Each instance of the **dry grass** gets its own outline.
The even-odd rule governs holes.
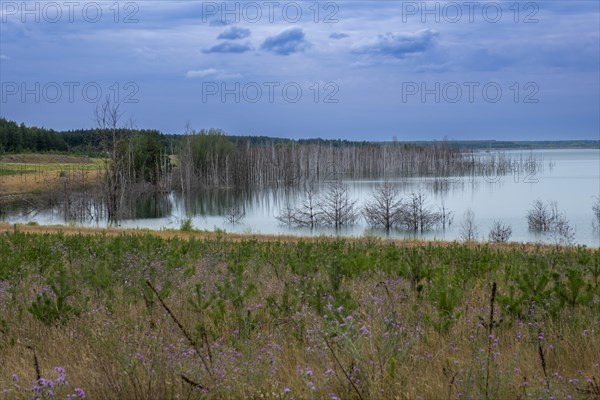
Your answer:
[[[33,165],[38,164],[89,164],[94,163],[97,161],[89,157],[60,154],[51,154],[29,153],[23,153],[21,154],[8,154],[0,157],[0,163],[13,164],[29,164]]]
[[[66,183],[73,185],[84,185],[94,183],[103,172],[103,161],[99,159],[91,159],[87,157],[81,157],[65,155],[43,154],[15,154],[2,156],[0,160],[0,192],[2,196],[31,193],[40,193],[58,189]]]
[[[488,330],[485,325],[489,315],[491,281],[498,282],[499,295],[506,295],[514,281],[508,267],[531,262],[541,274],[547,268],[560,275],[567,266],[589,271],[599,264],[598,253],[584,249],[537,248],[412,244],[403,248],[383,241],[286,238],[285,242],[256,237],[162,232],[147,236],[146,232],[107,230],[96,232],[79,228],[19,226],[36,234],[10,233],[12,227],[3,224],[0,248],[8,266],[18,265],[18,269],[0,268],[0,318],[4,323],[0,332],[0,385],[8,390],[7,398],[32,398],[31,383],[36,380],[32,351],[27,346],[35,348],[43,377],[56,377],[53,367],[65,368],[70,385],[55,392],[71,394],[76,386],[85,389],[88,398],[162,399],[167,398],[289,398],[440,399],[561,398],[594,399],[593,379],[600,380],[600,312],[597,286],[586,288],[594,293],[592,301],[562,308],[551,315],[543,311],[543,303],[519,319],[497,304],[492,344],[488,347]],[[59,270],[68,275],[75,292],[66,302],[81,311],[62,322],[44,324],[27,309],[37,296],[57,280]],[[448,328],[438,327],[442,319],[440,296],[446,291],[459,293]],[[545,378],[539,355],[540,345],[544,354],[549,382]],[[597,285],[597,278],[587,271],[584,276],[588,285]],[[422,266],[423,277],[413,284],[411,277]],[[160,299],[149,290],[146,280],[159,290]],[[19,390],[12,383],[12,374],[19,376]],[[162,299],[177,321],[160,305]],[[486,389],[485,378],[489,367],[490,383]],[[555,301],[554,292],[548,292],[548,301]]]
[[[61,225],[42,225],[12,224],[0,222],[0,232],[6,232],[17,231],[27,233],[77,235],[94,235],[98,234],[114,236],[119,235],[150,235],[166,239],[180,238],[186,240],[192,238],[199,240],[225,238],[230,241],[237,241],[252,240],[264,242],[274,241],[295,243],[299,241],[308,242],[336,241],[340,240],[338,236],[314,236],[259,234],[236,233],[213,231],[184,231],[168,229],[156,230],[140,228],[133,229],[114,227],[105,228]],[[392,244],[402,247],[420,247],[425,246],[444,247],[455,244],[457,242],[372,237],[368,238],[362,237],[344,237],[343,241],[350,242],[363,243],[367,241],[375,243]],[[511,242],[507,243],[489,243],[490,247],[507,250],[514,249],[521,251],[535,253],[553,251],[558,247],[554,245],[541,243],[528,243]],[[461,244],[467,247],[476,247],[480,245],[476,242]],[[590,248],[589,251],[596,252],[599,248]]]

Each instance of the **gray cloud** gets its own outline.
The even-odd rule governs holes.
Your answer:
[[[429,29],[425,29],[412,33],[393,33],[389,32],[379,36],[375,39],[356,47],[352,52],[356,54],[383,56],[398,58],[404,58],[407,54],[421,53],[434,46],[434,41],[439,33]]]
[[[248,37],[251,35],[251,31],[248,29],[236,27],[235,26],[221,33],[218,37],[218,39],[225,39],[232,40],[243,39]]]
[[[252,48],[248,42],[243,44],[226,41],[213,46],[208,49],[203,50],[204,53],[243,53],[252,50]]]
[[[345,38],[349,37],[349,35],[344,33],[335,32],[335,33],[330,34],[329,38],[330,37],[332,39],[336,39],[336,40]]]
[[[293,28],[284,31],[275,36],[269,37],[265,40],[261,47],[264,50],[272,52],[281,55],[288,55],[303,51],[311,45],[306,40],[304,31],[300,28]]]

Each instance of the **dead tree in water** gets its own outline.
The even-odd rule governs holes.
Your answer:
[[[559,211],[558,204],[554,201],[546,203],[540,200],[536,200],[527,214],[528,225],[530,230],[549,233],[554,239],[557,244],[562,244],[569,245],[573,243],[575,236],[574,230],[569,223],[565,214]]]
[[[256,137],[251,138],[229,137],[219,130],[212,129],[195,132],[188,128],[183,138],[179,138],[179,169],[182,191],[194,190],[194,187],[247,187],[251,186],[292,187],[315,181],[393,177],[414,177],[425,176],[432,177],[435,189],[445,189],[458,177],[467,175],[493,177],[513,172],[512,158],[502,155],[466,153],[457,147],[443,143],[421,146],[413,144],[398,144],[313,140],[301,140],[297,141]],[[188,184],[188,175],[193,175],[194,184]]]
[[[351,199],[348,190],[347,186],[339,182],[334,182],[323,196],[321,206],[323,220],[323,224],[334,227],[338,229],[344,226],[353,224],[358,220],[359,216],[355,206],[357,201]]]
[[[183,137],[181,148],[178,154],[178,167],[181,191],[184,195],[184,198],[190,198],[192,187],[192,183],[194,179],[194,160],[192,150],[192,140],[193,130],[188,121],[184,138]]]
[[[471,242],[476,241],[479,233],[477,227],[475,223],[475,214],[470,208],[464,213],[464,218],[461,224],[460,235],[461,239],[466,242]]]
[[[112,103],[109,96],[103,102],[97,104],[94,112],[94,116],[96,123],[99,128],[112,134],[112,142],[110,149],[107,153],[108,158],[105,162],[104,175],[105,185],[104,190],[107,202],[108,219],[110,223],[116,223],[118,219],[118,212],[120,204],[125,194],[125,177],[123,171],[122,160],[117,155],[117,131],[119,122],[122,116],[119,104]]]
[[[552,228],[560,218],[560,214],[558,210],[557,203],[553,202],[546,204],[540,200],[535,200],[531,209],[527,212],[527,217],[529,229],[536,231],[544,232],[552,230]]]
[[[321,214],[321,203],[313,189],[308,188],[305,192],[305,198],[296,213],[296,219],[304,226],[310,227],[312,229],[318,225]]]
[[[445,205],[446,204],[442,203],[442,206],[439,207],[438,218],[438,224],[444,229],[452,224],[454,212],[449,210]]]
[[[403,203],[399,196],[399,191],[389,183],[385,183],[377,186],[373,195],[373,199],[364,206],[363,213],[364,217],[368,224],[374,227],[382,227],[388,232],[394,227],[401,223],[403,210]]]
[[[276,217],[281,223],[291,226],[306,227],[313,229],[317,227],[321,223],[322,217],[322,206],[321,201],[315,192],[312,188],[307,188],[305,191],[305,197],[301,204],[296,209],[288,205],[282,210],[281,214]]]
[[[297,226],[296,211],[296,209],[294,208],[288,203],[281,211],[279,215],[276,216],[276,218],[281,224],[291,226]]]
[[[440,213],[434,212],[429,206],[427,202],[427,197],[423,192],[419,191],[420,192],[413,192],[408,199],[407,204],[403,207],[404,211],[402,214],[402,224],[406,226],[410,230],[416,231],[419,230],[422,232],[431,228],[439,224],[442,220]],[[444,215],[449,215],[445,211]]]
[[[505,225],[498,221],[494,221],[493,226],[489,233],[489,238],[490,242],[497,243],[506,243],[512,234],[512,227],[509,225]]]
[[[242,208],[238,205],[234,205],[227,209],[225,215],[225,221],[233,225],[239,223],[243,220],[245,216],[245,212],[243,208]]]

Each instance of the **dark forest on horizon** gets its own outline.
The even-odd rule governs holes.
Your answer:
[[[90,156],[103,156],[103,150],[112,137],[112,132],[105,129],[83,129],[60,131],[42,127],[27,126],[4,118],[0,118],[0,153],[37,152],[46,152],[73,153]],[[235,146],[254,145],[282,145],[294,143],[301,144],[315,144],[336,147],[354,147],[391,144],[422,147],[443,144],[448,147],[469,150],[554,149],[561,148],[600,149],[600,140],[550,140],[528,141],[487,140],[395,141],[355,141],[336,139],[322,139],[318,138],[302,139],[291,139],[262,136],[243,136],[229,135],[219,129],[210,129],[209,131],[218,132],[227,137],[228,141]],[[119,137],[150,136],[159,141],[166,154],[175,154],[186,134],[163,133],[157,130],[118,128]]]

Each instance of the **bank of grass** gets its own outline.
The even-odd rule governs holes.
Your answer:
[[[31,173],[39,171],[57,171],[73,169],[93,170],[103,166],[103,160],[95,158],[63,154],[33,154],[23,153],[21,154],[14,154],[4,155],[0,157],[0,173],[6,175],[30,172]]]
[[[405,399],[596,398],[600,393],[600,252],[591,249],[515,245],[507,246],[411,243],[407,245],[371,239],[340,240],[327,238],[282,240],[171,232],[172,236],[137,233],[23,233],[20,229],[43,229],[35,226],[7,229],[0,237],[0,384],[7,398],[62,398],[85,391],[87,398],[161,399],[166,398],[224,398]]]
[[[0,157],[0,194],[4,195],[43,192],[55,189],[65,182],[78,185],[84,185],[94,181],[102,173],[104,166],[104,160],[70,155],[52,154],[13,154]]]

